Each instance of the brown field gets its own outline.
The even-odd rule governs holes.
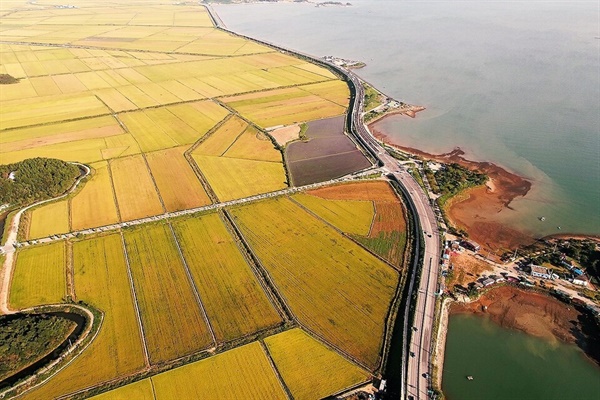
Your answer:
[[[164,210],[157,193],[155,185],[149,172],[143,156],[140,155],[136,156],[131,156],[112,160],[109,164],[113,180],[113,184],[122,221],[128,221],[163,213]]]
[[[183,263],[176,247],[172,233],[168,225],[163,224],[144,227],[125,232],[125,241],[142,320],[145,335],[151,362],[155,364],[196,352],[209,346],[212,341],[209,331],[185,271]]]
[[[210,204],[210,200],[204,189],[184,155],[186,147],[179,147],[146,154],[147,161],[166,208],[169,212],[198,207],[205,205]]]
[[[299,139],[300,127],[301,126],[295,125],[288,126],[276,129],[270,132],[270,134],[277,142],[281,146],[285,146],[288,142]]]
[[[403,262],[404,253],[406,245],[407,223],[403,207],[399,200],[388,183],[380,181],[372,181],[340,185],[317,189],[309,192],[310,194],[327,199],[340,200],[369,200],[374,201],[375,209],[375,217],[369,234],[365,236],[354,236],[359,242],[394,265],[401,267]]]
[[[332,179],[369,167],[371,164],[358,149],[355,144],[344,134],[345,116],[336,117],[309,122],[306,134],[308,141],[300,141],[292,143],[286,147],[285,154],[293,185],[299,186]]]

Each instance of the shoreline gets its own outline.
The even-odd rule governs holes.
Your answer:
[[[446,205],[445,211],[449,220],[456,228],[465,230],[471,239],[480,244],[484,249],[497,251],[500,249],[511,250],[521,245],[533,243],[536,239],[533,234],[515,228],[494,217],[499,213],[506,210],[513,210],[511,204],[514,199],[525,197],[530,191],[533,184],[529,180],[498,165],[490,162],[469,160],[464,157],[465,152],[461,148],[456,148],[448,153],[434,154],[396,143],[384,132],[375,126],[380,120],[369,124],[369,128],[377,139],[390,146],[411,154],[440,163],[456,163],[468,169],[482,172],[488,175],[489,181],[484,185],[467,189],[450,199]]]
[[[600,368],[600,345],[596,339],[600,333],[600,325],[593,322],[592,317],[572,304],[565,303],[553,297],[548,293],[523,289],[506,285],[492,288],[474,299],[469,299],[463,296],[456,300],[449,298],[443,300],[440,317],[439,328],[435,348],[435,353],[432,363],[437,372],[433,377],[436,387],[442,390],[446,343],[450,316],[468,314],[488,318],[497,325],[503,328],[518,331],[545,341],[562,343],[577,346],[596,367]]]

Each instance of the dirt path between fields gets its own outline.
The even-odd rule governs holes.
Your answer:
[[[25,207],[18,211],[10,222],[11,225],[4,245],[2,249],[5,255],[5,259],[0,274],[0,314],[11,314],[17,311],[9,309],[9,289],[15,263],[15,248],[14,244],[17,243],[17,237],[19,228],[20,220],[24,212],[31,208],[66,197],[76,189],[81,181],[91,173],[90,168],[84,164],[76,163],[72,163],[83,169],[86,172],[80,176],[66,193],[60,196],[54,198],[41,201]]]

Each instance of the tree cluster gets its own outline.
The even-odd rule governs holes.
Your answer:
[[[488,178],[486,174],[476,171],[472,171],[455,163],[445,165],[433,174],[438,191],[443,195],[446,194],[455,194],[466,188],[484,184]]]
[[[22,206],[43,200],[59,196],[67,191],[81,174],[79,167],[57,159],[39,158],[33,158],[16,163],[5,165],[0,165],[0,205],[5,204],[10,204],[10,206]]]

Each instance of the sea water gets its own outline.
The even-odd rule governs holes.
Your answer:
[[[493,217],[536,235],[571,232],[575,233],[600,234],[600,48],[599,14],[600,4],[596,1],[420,1],[350,0],[351,6],[316,6],[310,3],[282,3],[231,5],[219,5],[214,7],[230,29],[317,56],[332,55],[366,62],[368,66],[356,72],[390,96],[409,103],[427,107],[415,120],[400,115],[385,119],[377,126],[400,144],[435,153],[444,153],[461,146],[469,159],[494,162],[531,180],[534,186],[528,195],[513,202],[511,210],[505,210]]]
[[[448,400],[502,400],[506,399],[549,400],[597,400],[600,396],[600,368],[585,357],[582,351],[574,345],[569,345],[557,342],[552,343],[514,330],[503,328],[483,316],[463,315],[450,315],[443,373],[442,389]],[[472,376],[474,380],[468,380],[467,376]]]

